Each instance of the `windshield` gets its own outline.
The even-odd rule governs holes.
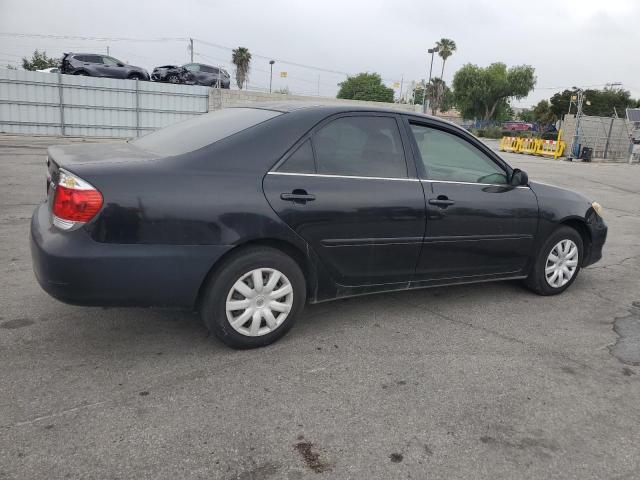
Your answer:
[[[130,142],[138,147],[156,153],[168,156],[179,155],[196,150],[282,114],[278,111],[248,108],[229,108],[201,115],[169,126]]]

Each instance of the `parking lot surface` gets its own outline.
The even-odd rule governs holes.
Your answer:
[[[42,137],[0,136],[0,426],[0,479],[107,478],[295,479],[314,478],[352,478],[631,479],[640,478],[640,235],[640,166],[573,163],[509,154],[505,158],[537,180],[579,190],[604,205],[609,234],[602,261],[582,271],[574,286],[558,297],[538,297],[513,282],[448,287],[357,298],[310,306],[289,335],[270,348],[234,352],[208,337],[196,314],[176,310],[72,307],[58,302],[41,291],[32,273],[28,242],[29,218],[45,194],[45,147],[73,140]]]

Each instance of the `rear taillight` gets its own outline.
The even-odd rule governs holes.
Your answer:
[[[57,227],[65,230],[69,230],[92,219],[98,212],[102,206],[103,202],[103,198],[100,192],[87,182],[65,170],[60,169],[58,181],[55,187],[52,206],[53,222]]]

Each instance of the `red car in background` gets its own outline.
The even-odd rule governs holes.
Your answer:
[[[502,124],[503,130],[512,131],[530,131],[534,130],[533,124],[520,121],[510,121]]]

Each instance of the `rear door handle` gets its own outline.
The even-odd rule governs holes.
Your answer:
[[[294,190],[294,192],[290,193],[282,193],[280,196],[281,199],[287,201],[292,201],[298,203],[302,203],[315,200],[315,195],[309,194],[305,191]]]
[[[456,202],[454,201],[449,199],[445,196],[440,196],[437,198],[433,199],[429,199],[428,203],[431,205],[436,205],[442,207],[446,207],[454,204]]]

